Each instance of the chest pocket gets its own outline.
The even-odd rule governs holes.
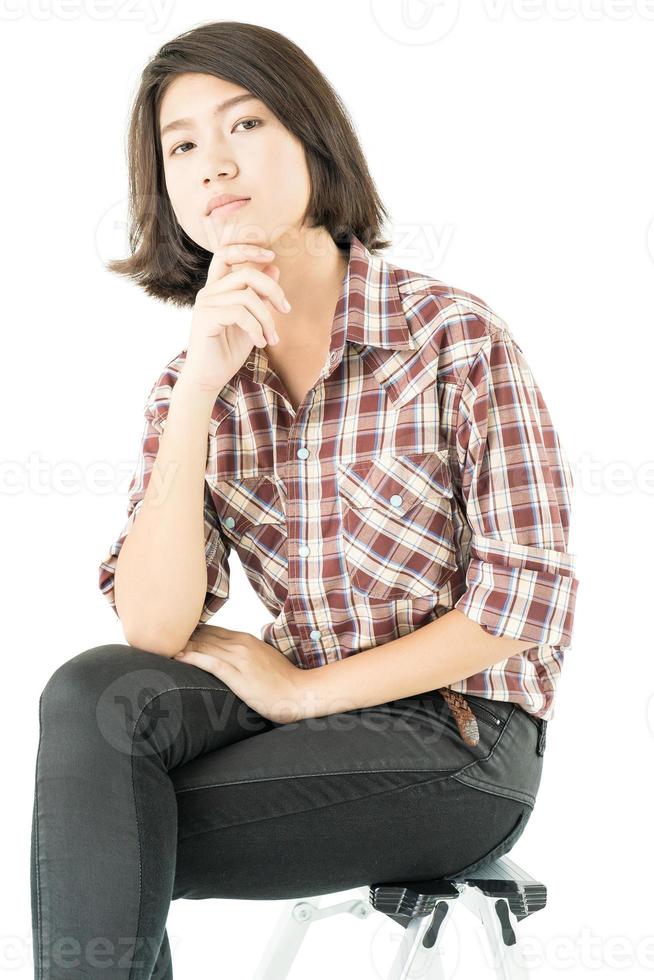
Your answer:
[[[282,525],[285,534],[286,517],[285,512],[285,494],[280,480],[273,475],[259,476],[237,480],[221,481],[212,481],[211,488],[214,502],[225,536],[237,546],[244,538],[255,539],[270,525]]]
[[[212,496],[223,534],[234,547],[252,587],[269,611],[276,616],[283,605],[287,594],[287,548],[286,491],[281,479],[272,474],[235,480],[210,482]]]
[[[340,463],[338,469],[339,492],[342,504],[344,555],[352,587],[372,598],[390,600],[433,595],[441,589],[457,568],[452,517],[452,489],[446,456],[431,452],[398,456],[383,456],[348,464]]]

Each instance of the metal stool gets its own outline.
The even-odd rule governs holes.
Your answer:
[[[286,980],[309,925],[319,919],[341,913],[350,913],[363,920],[375,910],[385,914],[406,929],[387,980],[405,980],[409,977],[427,980],[445,980],[439,945],[455,902],[464,906],[482,922],[489,945],[496,977],[514,980],[523,980],[529,975],[521,956],[516,928],[519,921],[546,905],[546,886],[523,871],[515,862],[505,856],[482,865],[475,871],[450,878],[376,884],[355,889],[357,897],[321,908],[314,899],[292,899],[287,902],[254,976],[254,980]]]

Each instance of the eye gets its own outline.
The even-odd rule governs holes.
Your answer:
[[[247,122],[252,122],[259,123],[262,121],[256,118],[249,118],[240,121],[236,124],[234,128],[242,123]],[[249,130],[257,127],[255,127],[249,127],[251,128],[245,131],[251,131]]]
[[[188,141],[181,143],[176,145],[170,152],[169,156],[176,155],[176,150],[184,146],[193,146],[194,144]],[[243,123],[251,122],[260,124],[262,120],[255,118],[246,118],[248,119],[241,120],[235,124],[234,129]],[[248,132],[255,128],[259,128],[257,126],[253,126],[245,130]],[[180,155],[186,155],[185,153]]]
[[[175,151],[182,146],[195,145],[187,141],[183,143],[179,144],[171,150],[170,154],[171,156],[175,154]]]

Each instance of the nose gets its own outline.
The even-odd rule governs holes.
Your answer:
[[[222,142],[221,138],[217,137],[213,140],[209,140],[207,147],[206,154],[202,162],[205,174],[204,180],[206,184],[217,178],[219,179],[232,177],[236,174],[238,169],[236,163],[230,156]]]

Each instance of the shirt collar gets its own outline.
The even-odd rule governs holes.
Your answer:
[[[349,247],[349,258],[335,310],[330,345],[330,364],[334,368],[343,356],[346,342],[360,346],[360,355],[387,395],[391,404],[398,407],[416,395],[429,380],[429,371],[418,365],[421,382],[407,374],[407,352],[418,350],[420,345],[412,334],[405,315],[394,266],[383,258],[372,254],[356,236],[352,234]],[[216,400],[210,421],[210,433],[214,435],[223,419],[234,410],[238,402],[243,380],[248,379],[263,384],[267,371],[267,356],[262,348],[254,346],[246,361],[222,390]]]
[[[346,340],[354,343],[395,350],[415,349],[417,345],[410,332],[392,266],[381,257],[372,254],[354,234],[351,240],[348,268],[343,283],[335,318],[338,322],[341,305],[345,311],[345,328],[344,333]]]

